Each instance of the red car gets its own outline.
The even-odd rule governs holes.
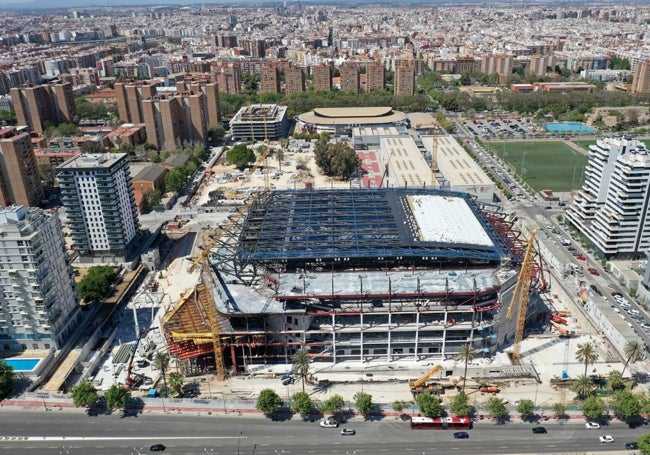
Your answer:
[[[598,276],[599,274],[599,272],[594,268],[590,267],[587,269],[590,274]]]
[[[581,255],[578,255],[576,258],[581,261],[585,261],[586,260],[585,256]]]

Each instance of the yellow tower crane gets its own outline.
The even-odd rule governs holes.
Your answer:
[[[535,245],[536,231],[532,231],[528,241],[526,250],[515,288],[507,312],[507,318],[511,320],[514,313],[515,305],[518,308],[513,349],[511,358],[514,365],[518,365],[520,361],[520,352],[525,326],[526,316],[532,283],[534,277],[535,253]]]

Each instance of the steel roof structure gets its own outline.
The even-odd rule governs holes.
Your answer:
[[[498,236],[472,198],[468,194],[431,189],[403,188],[352,189],[339,190],[295,190],[275,191],[261,195],[252,206],[242,228],[236,251],[239,263],[261,265],[271,270],[322,269],[348,269],[356,267],[474,267],[499,265],[508,253]],[[459,243],[448,240],[467,236],[442,236],[438,240],[424,236],[415,213],[411,209],[414,196],[431,196],[438,200],[447,199],[462,200],[469,209],[467,218],[454,228],[461,231],[472,225],[485,231],[491,242]]]

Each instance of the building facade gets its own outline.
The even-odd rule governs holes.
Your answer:
[[[12,206],[0,210],[0,234],[2,238],[0,245],[0,280],[3,290],[0,294],[0,351],[18,351],[28,349],[60,349],[77,327],[81,318],[79,307],[76,299],[74,275],[68,259],[60,222],[56,214],[36,208],[28,208],[21,206]]]
[[[366,91],[369,92],[377,90],[384,90],[385,79],[384,66],[380,63],[371,63],[366,66]]]
[[[646,60],[646,61],[638,63],[635,67],[632,85],[631,90],[632,93],[650,93],[650,60]]]
[[[71,83],[65,83],[17,87],[11,89],[12,99],[17,118],[18,124],[27,125],[32,130],[40,134],[44,133],[46,123],[60,124],[73,122],[76,112]]]
[[[305,68],[301,67],[292,66],[285,71],[285,93],[288,95],[304,92],[306,87],[305,84]]]
[[[76,249],[82,257],[98,258],[118,263],[128,256],[129,250],[136,236],[138,224],[131,177],[126,154],[81,154],[65,162],[57,168],[62,201],[67,213],[71,233]]]
[[[287,115],[287,107],[270,104],[268,105],[253,105],[241,108],[235,115],[230,122],[231,130],[233,139],[238,140],[276,140],[287,136],[289,127],[289,119]]]
[[[415,92],[415,80],[416,70],[414,62],[413,63],[403,62],[395,68],[394,91],[394,95],[413,95]]]
[[[650,153],[642,142],[629,137],[600,139],[596,145],[590,146],[583,187],[576,197],[567,213],[567,219],[594,244],[600,256],[607,257],[615,256],[636,257],[650,250],[650,215],[647,210],[650,199]]]
[[[36,160],[29,133],[25,127],[8,127],[0,130],[0,205],[6,207],[14,204],[32,207],[38,206],[43,197],[43,190]]]
[[[360,79],[359,70],[358,66],[350,64],[343,64],[340,68],[340,91],[345,92],[359,93],[360,89]]]
[[[330,65],[326,64],[320,64],[312,67],[312,72],[313,86],[314,92],[325,91],[331,91],[331,69]]]

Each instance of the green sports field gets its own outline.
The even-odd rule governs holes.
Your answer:
[[[488,145],[494,153],[509,164],[515,174],[521,175],[523,170],[523,177],[527,184],[537,191],[549,189],[558,192],[565,192],[580,188],[583,182],[584,170],[587,160],[586,156],[574,150],[562,142],[558,141],[528,141],[524,142],[490,142]]]

